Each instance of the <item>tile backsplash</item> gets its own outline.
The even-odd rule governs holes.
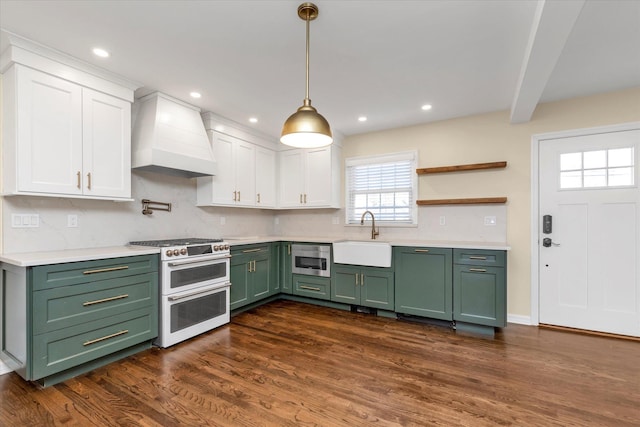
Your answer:
[[[240,208],[196,207],[196,180],[146,172],[134,172],[132,178],[132,202],[118,202],[50,197],[12,196],[3,198],[3,253],[15,253],[123,245],[130,241],[183,237],[231,237],[272,235],[341,237],[363,239],[370,239],[370,219],[363,225],[345,226],[344,211],[335,209],[289,210],[278,211]],[[384,240],[395,239],[506,242],[506,205],[481,205],[476,206],[431,206],[419,208],[419,226],[406,228],[381,227],[379,239]],[[172,204],[172,212],[155,211],[152,215],[143,215],[141,202],[143,198]],[[39,215],[38,227],[12,228],[12,214]],[[68,215],[77,216],[77,227],[68,227]],[[495,224],[485,225],[487,219],[495,218]]]

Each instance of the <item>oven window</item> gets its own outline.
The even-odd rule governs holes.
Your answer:
[[[176,332],[197,324],[217,317],[226,314],[226,291],[224,290],[210,295],[171,305],[170,329],[171,333]]]
[[[227,276],[227,262],[220,262],[212,264],[171,271],[170,287],[173,289],[178,288],[196,283],[223,278]]]
[[[315,257],[309,257],[295,256],[295,267],[300,268],[312,269],[319,270],[325,270],[327,269],[326,265],[327,261],[325,258]]]

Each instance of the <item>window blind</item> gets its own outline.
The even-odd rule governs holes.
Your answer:
[[[346,168],[347,224],[359,224],[363,213],[368,210],[374,214],[377,222],[391,224],[415,224],[415,157],[413,153],[355,159],[347,159]]]

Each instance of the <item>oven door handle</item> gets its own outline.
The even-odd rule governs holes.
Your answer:
[[[224,255],[226,256],[222,256],[207,258],[200,258],[196,260],[195,260],[168,262],[168,266],[172,267],[176,266],[180,266],[192,264],[209,263],[212,261],[222,260],[231,258],[231,255]]]
[[[225,283],[226,284],[213,288],[209,288],[202,290],[197,290],[197,291],[186,294],[177,295],[173,296],[168,296],[168,300],[171,301],[176,301],[194,296],[202,294],[209,293],[214,290],[222,289],[223,288],[231,285],[230,281]]]

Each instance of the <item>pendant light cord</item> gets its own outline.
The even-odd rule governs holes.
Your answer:
[[[310,12],[311,11],[307,10],[306,22],[306,81],[305,100],[304,102],[306,106],[308,101],[310,103],[309,96],[309,62],[310,40]]]

